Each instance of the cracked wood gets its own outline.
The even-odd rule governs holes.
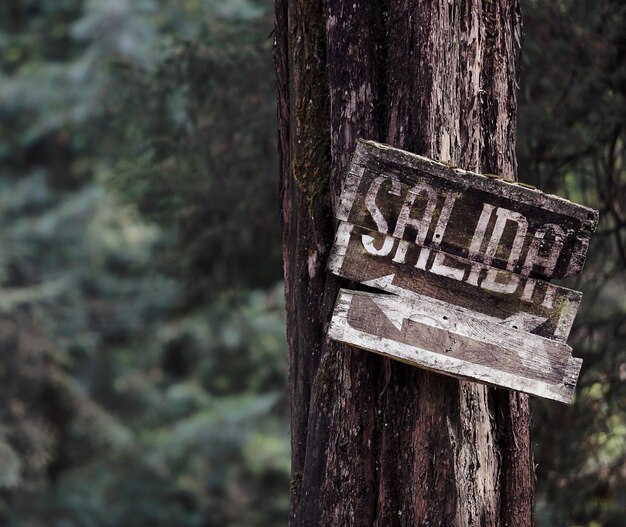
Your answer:
[[[398,262],[394,256],[402,242],[398,239],[346,223],[341,222],[337,231],[333,248],[328,261],[328,270],[344,278],[402,296],[424,295],[431,298],[433,302],[440,301],[490,316],[495,320],[506,319],[516,315],[522,321],[534,320],[536,324],[531,327],[520,322],[519,327],[541,336],[565,341],[569,334],[582,297],[580,292],[550,284],[544,281],[524,277],[508,271],[497,269],[433,249],[429,250],[429,257],[422,266],[415,265],[425,248],[412,243],[406,251],[403,262]],[[515,288],[503,289],[501,284],[513,284]],[[470,279],[477,270],[478,274],[475,283]]]
[[[457,377],[495,385],[566,403],[571,403],[582,360],[571,357],[569,346],[502,325],[495,325],[490,320],[429,302],[427,298],[400,298],[390,295],[374,294],[341,289],[329,330],[331,338],[404,362]]]
[[[396,261],[401,261],[403,248],[410,242],[423,245],[422,258],[428,258],[428,248],[440,249],[447,253],[522,275],[550,279],[577,275],[582,271],[591,233],[595,230],[598,219],[597,211],[570,201],[488,175],[473,173],[375,142],[360,140],[355,151],[336,215],[337,219],[407,241],[396,256]]]

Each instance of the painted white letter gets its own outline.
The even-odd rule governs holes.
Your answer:
[[[388,231],[388,223],[377,206],[375,200],[380,188],[385,180],[391,179],[391,188],[388,193],[398,196],[400,195],[400,182],[396,175],[390,176],[378,176],[373,180],[367,193],[365,199],[366,208],[376,223],[378,231],[386,235]],[[389,254],[394,244],[393,238],[386,236],[382,247],[378,250],[374,245],[374,238],[369,235],[362,235],[362,243],[365,249],[371,254],[381,256],[385,256]]]
[[[481,249],[482,244],[490,218],[495,207],[485,203],[475,229],[473,237],[469,247],[468,256],[469,260],[474,260],[478,259]],[[471,271],[467,279],[467,283],[474,286],[478,286],[478,280],[481,268],[479,265],[472,265]]]
[[[454,194],[448,192],[433,234],[432,246],[435,248],[439,247],[443,238],[456,198]],[[430,269],[432,273],[462,281],[465,273],[465,269],[451,267],[445,264],[446,253],[440,252],[436,256]],[[420,252],[420,260],[424,251]],[[419,259],[416,267],[420,267]],[[426,260],[422,263],[425,267]]]
[[[437,196],[436,191],[429,186],[424,184],[418,184],[411,188],[408,192],[401,210],[399,214],[393,236],[397,238],[402,238],[407,225],[414,227],[417,232],[415,242],[422,246],[427,235],[437,201]],[[410,213],[416,198],[422,192],[427,194],[427,201],[424,212],[421,219],[411,218]],[[403,264],[408,246],[406,241],[403,243],[399,243],[398,248],[394,257],[393,261]],[[420,260],[423,258],[420,253]],[[422,254],[425,250],[426,249],[422,249]]]
[[[546,224],[537,230],[529,248],[521,273],[522,277],[528,277],[535,266],[539,266],[543,268],[545,276],[549,279],[553,272],[563,247],[565,237],[565,233],[560,226],[553,224]],[[547,257],[538,255],[548,228],[554,231],[554,242]],[[530,301],[533,294],[536,282],[529,279],[523,291],[522,300]]]
[[[391,188],[389,194],[400,196],[400,182],[397,176],[378,176],[373,180],[365,197],[365,201],[366,207],[371,216],[374,220],[377,226],[378,231],[386,235],[388,231],[388,224],[375,202],[376,197],[380,190],[382,183],[389,178],[391,181]]]
[[[514,221],[517,225],[516,233],[512,243],[511,249],[507,263],[507,270],[513,272],[519,260],[523,246],[528,226],[526,218],[522,215],[504,208],[499,207],[496,211],[497,218],[494,227],[491,238],[484,255],[484,262],[488,265],[490,265],[495,256],[503,234],[507,221]],[[482,288],[496,292],[509,294],[514,292],[517,288],[519,283],[519,276],[515,274],[510,274],[508,283],[497,282],[497,279],[500,273],[497,269],[490,269],[480,287]]]

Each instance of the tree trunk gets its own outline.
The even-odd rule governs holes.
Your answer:
[[[532,526],[533,471],[529,430],[530,420],[527,396],[456,380],[385,359],[371,353],[328,341],[325,332],[339,285],[349,285],[326,273],[325,266],[334,233],[333,214],[357,137],[372,139],[479,171],[515,178],[516,77],[522,25],[517,1],[491,0],[455,2],[440,0],[275,0],[276,26],[276,62],[281,163],[281,197],[291,406],[292,468],[290,525],[295,526]]]

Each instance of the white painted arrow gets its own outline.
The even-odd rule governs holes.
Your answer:
[[[543,317],[520,311],[500,321],[500,323],[512,328],[530,332],[547,320],[547,317]]]
[[[411,294],[413,293],[397,286],[393,286],[392,282],[395,277],[395,274],[390,274],[381,277],[366,281],[362,282],[364,285],[389,291],[390,292],[396,292],[392,290],[400,290]]]
[[[341,289],[327,335],[332,339],[347,343],[404,362],[457,377],[475,380],[565,402],[571,401],[575,384],[580,370],[581,360],[571,357],[571,348],[565,344],[487,321],[483,318],[459,317],[453,305],[445,311],[434,308],[430,302],[421,303],[417,300]],[[413,323],[423,326],[424,332],[415,334],[416,339],[397,338],[393,331],[370,323],[363,325],[364,320],[378,317],[377,309],[382,309],[398,328],[398,311],[402,311]],[[439,331],[432,331],[428,328],[444,328],[449,334]],[[520,369],[516,357],[520,358],[526,369]],[[480,341],[492,345],[483,351]],[[364,299],[376,302],[375,306]],[[350,312],[356,308],[353,318]]]
[[[412,321],[449,332],[456,335],[493,345],[506,347],[515,352],[525,366],[532,367],[540,366],[545,371],[552,369],[547,350],[556,347],[569,348],[565,345],[521,330],[522,323],[529,327],[546,320],[521,312],[503,320],[421,295],[414,295],[410,298],[400,298],[390,295],[380,295],[360,293],[369,297],[397,330],[402,330],[404,320]],[[387,283],[393,278],[386,276],[382,280]],[[510,326],[518,324],[517,328]]]
[[[393,308],[395,307],[388,304],[385,299],[375,298],[371,298],[381,311],[398,330],[402,329],[403,322],[407,319],[407,314],[401,310]]]
[[[491,322],[504,325],[511,328],[529,332],[545,322],[547,318],[521,311],[510,316],[504,319],[481,313],[476,312],[467,308],[455,305],[454,308],[457,312],[471,316],[478,317]],[[396,274],[391,274],[363,282],[362,283],[367,286],[380,289],[388,292],[398,294],[399,296],[411,298],[424,302],[429,302],[434,306],[444,309],[450,309],[451,304],[443,301],[413,292],[392,284]],[[401,315],[397,313],[388,316],[396,328],[401,329],[402,321],[397,318]]]

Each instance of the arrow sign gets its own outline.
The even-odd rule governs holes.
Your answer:
[[[391,294],[386,295],[341,291],[329,329],[329,337],[396,359],[451,375],[501,386],[564,402],[570,402],[582,361],[571,357],[571,348],[565,344],[581,301],[582,293],[548,283],[549,279],[576,275],[582,271],[590,239],[598,220],[598,212],[567,200],[495,178],[448,167],[442,163],[370,141],[359,141],[336,214],[339,225],[326,269],[336,275]]]
[[[427,297],[443,305],[463,307],[470,313],[480,313],[498,322],[548,338],[565,341],[568,336],[582,297],[581,293],[536,279],[522,277],[506,270],[496,270],[498,283],[517,283],[515,289],[497,292],[489,289],[488,277],[491,267],[429,248],[429,256],[422,268],[415,265],[424,247],[413,244],[406,249],[403,262],[395,261],[395,253],[401,241],[390,237],[391,242],[388,254],[374,254],[364,245],[371,239],[375,249],[384,247],[386,236],[341,221],[339,225],[327,267],[333,273],[366,286],[409,298]],[[456,276],[453,272],[443,273],[434,265],[438,259],[442,259],[446,266],[460,271]],[[473,272],[479,274],[475,284],[468,281]],[[531,294],[526,293],[532,288]]]
[[[450,304],[413,292],[405,290],[393,284],[395,276],[394,273],[378,278],[361,282],[366,286],[383,290],[420,301],[427,302],[432,306],[442,310],[450,309]],[[500,324],[515,329],[531,332],[543,323],[547,321],[547,317],[543,317],[520,311],[503,319],[483,314],[482,318],[496,324]],[[457,311],[468,316],[475,316],[477,313],[463,307],[453,306]]]
[[[341,289],[329,329],[329,337],[403,362],[484,383],[492,384],[567,403],[571,402],[582,361],[571,357],[571,348],[564,343],[529,334],[483,317],[472,317],[460,311],[443,310],[426,300],[352,291]]]
[[[536,317],[522,313],[517,314],[502,320],[474,313],[466,309],[435,302],[425,297],[416,296],[404,302],[398,302],[390,296],[371,295],[371,299],[389,321],[399,330],[404,330],[404,334],[415,332],[408,329],[416,325],[411,322],[423,324],[448,332],[462,338],[465,347],[469,348],[469,341],[480,342],[487,345],[482,347],[483,353],[488,346],[505,347],[515,352],[523,365],[530,367],[540,366],[544,370],[548,370],[552,367],[546,350],[547,346],[552,350],[559,349],[564,356],[569,356],[571,348],[564,344],[545,341],[540,337],[532,336],[519,331],[518,327],[512,327],[511,322],[517,323],[521,320],[531,320]],[[414,343],[419,337],[418,333],[412,337]],[[362,298],[357,297],[357,304]]]

